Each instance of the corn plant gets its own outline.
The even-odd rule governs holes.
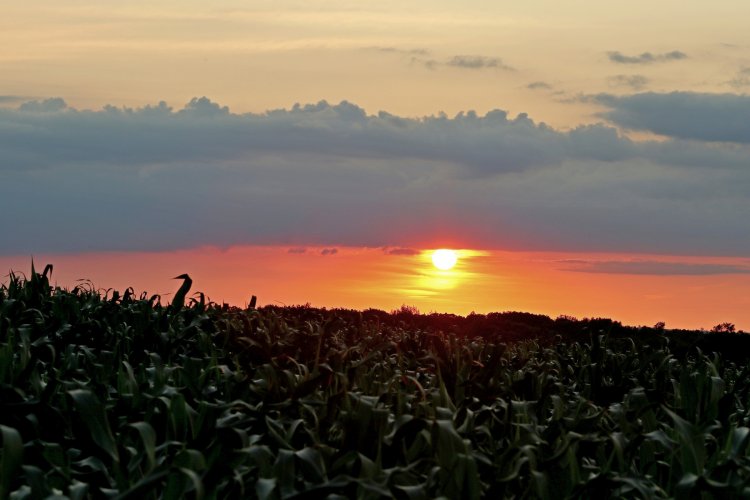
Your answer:
[[[336,497],[365,498],[738,498],[750,496],[750,370],[731,343],[746,342],[741,336],[699,338],[700,343],[673,336],[609,330],[555,331],[554,322],[542,322],[550,331],[527,338],[476,329],[477,318],[442,317],[436,322],[422,316],[295,307],[233,308],[208,302],[202,294],[163,306],[160,297],[98,290],[86,282],[69,291],[50,285],[51,265],[39,273],[32,267],[29,277],[13,274],[0,288],[0,498],[250,498],[273,499]],[[540,318],[514,313],[512,327],[533,331]],[[472,335],[460,332],[461,321],[472,321]],[[720,348],[711,353],[712,338]]]

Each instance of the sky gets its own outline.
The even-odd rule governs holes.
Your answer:
[[[746,27],[750,4],[738,1],[634,1],[622,6],[592,1],[460,2],[215,1],[99,2],[75,1],[3,5],[0,34],[0,270],[28,270],[31,258],[53,261],[60,284],[73,286],[76,278],[92,279],[101,288],[130,286],[170,294],[175,273],[203,277],[194,285],[217,299],[240,304],[251,291],[264,303],[307,303],[324,306],[395,308],[402,304],[455,313],[524,310],[552,315],[609,316],[635,325],[666,321],[668,326],[700,328],[727,321],[750,329],[750,94],[750,39]],[[463,249],[454,274],[431,280],[427,251],[442,247]]]

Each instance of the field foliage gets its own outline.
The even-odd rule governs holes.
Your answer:
[[[99,291],[85,286],[66,291],[50,285],[48,268],[27,278],[12,275],[0,291],[0,498],[262,498],[522,498],[727,498],[750,497],[750,382],[746,336],[630,330],[612,322],[560,320],[516,313],[493,316],[418,315],[408,309],[391,314],[376,311],[328,311],[304,307],[241,310],[194,299],[182,308],[163,306],[158,297]]]

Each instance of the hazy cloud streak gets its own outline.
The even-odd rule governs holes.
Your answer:
[[[12,95],[0,95],[0,104],[12,104],[20,102],[26,100],[28,100],[28,97]]]
[[[433,70],[444,67],[472,70],[491,69],[510,71],[515,71],[514,68],[504,63],[501,58],[478,55],[456,55],[443,59],[439,59],[434,56],[431,51],[424,49],[407,49],[395,47],[368,47],[364,50],[372,50],[383,53],[404,56],[408,56],[410,64],[421,65],[429,69]]]
[[[550,90],[553,88],[550,84],[543,81],[535,81],[535,82],[528,83],[527,88],[531,90],[540,90],[538,89],[546,90]]]
[[[513,68],[503,63],[501,59],[492,57],[461,55],[457,55],[450,59],[445,64],[448,66],[471,69],[496,68],[506,70],[513,70]]]
[[[621,75],[615,75],[608,78],[608,83],[614,87],[628,87],[634,90],[642,90],[649,82],[648,78],[642,75]]]
[[[384,248],[384,252],[390,255],[404,255],[408,256],[417,255],[421,252],[419,250],[408,248]]]
[[[735,265],[706,263],[645,261],[562,261],[562,263],[570,265],[565,270],[588,273],[646,275],[677,276],[683,275],[688,276],[697,276],[731,274],[750,274],[750,267],[744,267]]]
[[[733,87],[740,89],[750,87],[750,67],[744,67],[739,70],[734,78],[727,83]]]

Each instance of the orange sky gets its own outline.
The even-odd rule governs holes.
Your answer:
[[[708,328],[727,320],[744,329],[750,328],[750,296],[741,292],[750,289],[750,274],[631,274],[583,271],[602,263],[622,267],[633,263],[658,271],[660,264],[685,266],[689,269],[701,269],[705,266],[747,266],[748,259],[599,254],[539,253],[461,250],[458,264],[451,271],[439,271],[432,266],[428,249],[409,255],[389,254],[394,249],[337,247],[335,253],[320,247],[297,249],[287,247],[243,246],[224,249],[209,247],[173,252],[80,254],[74,255],[35,255],[35,261],[40,269],[47,262],[54,263],[53,281],[66,288],[75,285],[77,279],[89,279],[99,288],[123,289],[128,286],[162,295],[166,302],[180,284],[169,279],[187,271],[194,280],[194,291],[203,291],[214,301],[244,306],[252,294],[258,295],[259,304],[310,304],[314,306],[332,307],[396,309],[404,304],[417,307],[422,312],[484,313],[494,311],[525,311],[545,314],[553,317],[564,314],[580,317],[609,317],[630,325],[650,325],[664,320],[670,328]],[[0,270],[29,270],[29,257],[0,257]]]

